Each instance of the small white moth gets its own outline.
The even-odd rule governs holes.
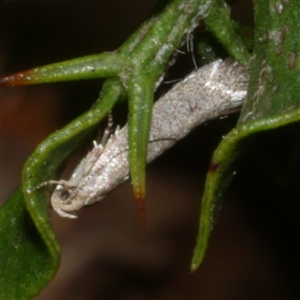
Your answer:
[[[218,60],[199,69],[177,84],[154,104],[151,123],[150,138],[152,142],[148,144],[148,150],[147,163],[153,160],[185,136],[198,125],[209,120],[235,111],[239,109],[246,97],[249,77],[247,69],[230,59]],[[128,146],[127,125],[117,130],[112,134],[107,130],[100,144],[94,143],[94,147],[79,164],[69,180],[50,181],[42,184],[57,184],[51,198],[51,204],[54,210],[62,217],[77,218],[76,212],[86,205],[92,204],[101,200],[111,191],[119,185],[125,182],[129,177]]]

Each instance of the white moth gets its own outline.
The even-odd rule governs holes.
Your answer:
[[[247,69],[230,59],[216,61],[203,67],[192,73],[176,85],[155,103],[153,108],[147,161],[149,163],[185,136],[198,125],[209,120],[235,111],[239,109],[246,97],[249,77]],[[69,180],[50,181],[43,184],[53,183],[57,185],[51,197],[51,204],[53,208],[60,216],[70,218],[77,218],[76,212],[86,205],[92,204],[101,200],[111,191],[119,185],[125,182],[129,177],[128,144],[127,125],[121,129],[117,129],[114,133],[107,136],[107,131],[103,140],[107,139],[105,145],[102,143],[98,144],[94,142],[94,147],[79,164]]]

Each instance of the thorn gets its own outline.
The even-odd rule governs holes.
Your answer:
[[[0,80],[0,86],[8,86],[23,85],[30,84],[34,83],[34,79],[31,77],[32,71],[33,70],[29,70],[20,72],[7,76],[1,77]]]
[[[140,195],[136,195],[135,198],[137,208],[138,212],[138,222],[139,226],[142,231],[142,233],[145,233],[145,197]]]
[[[197,266],[193,264],[192,264],[190,268],[190,273],[192,274],[196,272],[198,268],[198,266]]]

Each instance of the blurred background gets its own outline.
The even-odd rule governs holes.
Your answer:
[[[206,171],[213,151],[223,137],[235,124],[238,114],[212,121],[200,127],[149,166],[147,176],[146,232],[143,236],[138,228],[137,215],[130,184],[123,185],[98,204],[80,211],[78,219],[74,220],[60,218],[51,212],[52,222],[62,247],[62,265],[56,277],[36,299],[299,299],[299,214],[300,209],[299,168],[294,168],[292,175],[288,180],[276,182],[264,151],[271,149],[272,155],[284,166],[284,159],[299,137],[299,126],[290,126],[275,132],[258,136],[255,147],[241,160],[232,184],[227,192],[215,226],[204,263],[194,274],[190,274],[189,267],[196,238],[200,205]],[[157,0],[127,1],[68,1],[0,1],[0,76],[42,65],[100,52],[114,50],[149,16]],[[82,81],[0,89],[0,199],[3,204],[20,184],[22,166],[37,144],[55,130],[60,128],[89,108],[97,98],[102,80]],[[247,25],[253,25],[252,0],[231,1],[233,18]],[[191,53],[181,54],[177,64],[168,71],[170,78],[181,78],[194,68]],[[66,177],[91,146],[91,140],[71,159],[66,171]],[[115,112],[115,123],[122,123],[126,118],[126,105],[120,105]]]

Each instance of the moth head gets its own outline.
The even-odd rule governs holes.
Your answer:
[[[67,218],[77,218],[77,216],[76,211],[80,208],[78,205],[78,201],[76,201],[76,194],[72,188],[64,186],[60,184],[55,188],[51,197],[51,205],[54,210],[61,216]]]

